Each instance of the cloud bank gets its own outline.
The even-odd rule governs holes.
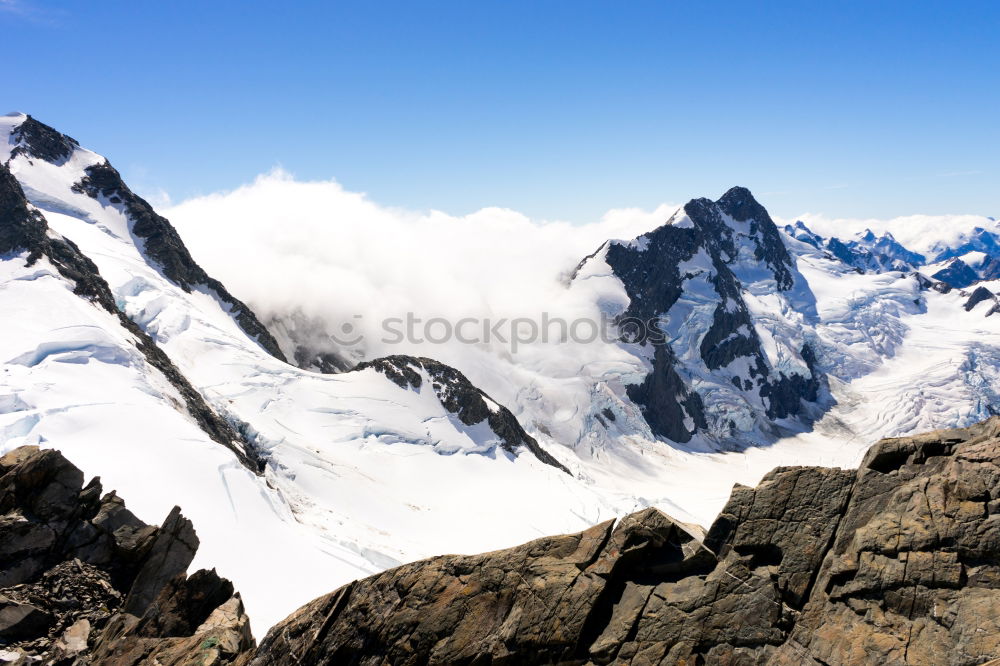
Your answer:
[[[380,206],[364,194],[348,191],[334,181],[300,182],[281,170],[275,170],[236,190],[192,199],[164,210],[201,264],[267,319],[297,310],[326,322],[332,329],[347,324],[368,327],[369,356],[410,350],[377,348],[373,327],[388,317],[399,317],[411,312],[419,317],[538,318],[544,311],[566,317],[593,316],[594,303],[573,302],[562,282],[580,260],[609,238],[633,238],[664,223],[679,206],[666,203],[651,211],[627,209],[609,211],[599,222],[581,225],[533,220],[509,209],[487,208],[459,217],[438,211],[418,212]]]
[[[392,353],[424,353],[457,363],[460,355],[449,349],[418,349],[411,345],[380,345],[385,319],[405,317],[460,319],[540,318],[543,312],[566,319],[597,317],[596,304],[586,295],[565,289],[564,280],[580,260],[609,238],[631,239],[664,223],[680,205],[664,203],[653,210],[616,209],[591,224],[535,220],[510,209],[486,208],[461,217],[438,211],[421,212],[383,206],[361,193],[348,191],[335,181],[301,182],[278,168],[235,190],[195,198],[165,209],[199,262],[268,320],[299,312],[336,333],[345,325],[366,339],[362,349],[366,358]],[[775,218],[779,225],[799,219],[824,236],[850,237],[869,228],[878,233],[889,231],[912,250],[927,252],[930,238],[941,239],[948,228],[956,238],[978,226],[998,226],[987,217],[969,215],[901,217],[887,220],[830,218],[807,214],[786,220]]]

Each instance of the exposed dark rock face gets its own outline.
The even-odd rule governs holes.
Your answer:
[[[963,307],[966,311],[970,311],[981,302],[991,300],[996,301],[995,295],[988,289],[982,286],[979,286],[972,292]]]
[[[0,164],[0,254],[7,254],[20,250],[29,250],[34,258],[40,255],[49,240],[46,235],[47,226],[41,213],[30,207],[19,184],[5,165]]]
[[[617,318],[620,328],[627,331],[627,322],[645,322],[660,320],[684,297],[690,280],[698,278],[701,270],[688,263],[704,252],[716,301],[713,320],[701,338],[699,352],[705,370],[721,371],[738,359],[745,359],[746,374],[725,379],[740,392],[755,395],[762,403],[762,414],[772,420],[803,414],[804,403],[817,401],[823,379],[814,364],[815,356],[807,344],[799,351],[808,368],[808,375],[788,374],[771,369],[743,293],[744,287],[737,274],[740,265],[763,269],[773,278],[773,289],[786,292],[794,287],[793,262],[772,219],[746,188],[734,187],[715,202],[705,199],[692,200],[666,224],[631,243],[609,242],[606,246],[605,260],[623,284],[629,298],[628,309]],[[676,442],[685,442],[709,426],[702,397],[687,385],[684,371],[677,359],[684,351],[674,351],[669,344],[657,344],[653,351],[653,370],[641,383],[628,386],[628,397],[639,406],[653,433]],[[627,340],[645,346],[646,337]]]
[[[921,290],[933,290],[943,294],[950,293],[953,289],[953,287],[947,283],[942,281],[933,280],[919,272],[914,272],[913,274]]]
[[[885,440],[870,450],[857,474],[850,503],[819,572],[810,599],[789,638],[776,655],[776,663],[859,663],[867,659],[882,663],[945,664],[978,664],[1000,655],[1000,443],[1000,419],[994,418],[967,429],[934,432],[915,437]]]
[[[659,345],[654,348],[653,366],[652,370],[641,383],[627,386],[626,389],[629,399],[641,407],[644,418],[652,431],[656,434],[678,442],[685,442],[690,440],[696,429],[705,429],[708,425],[704,414],[702,401],[699,394],[689,390],[675,368],[676,361],[673,352],[668,346]],[[685,422],[686,415],[690,418],[695,429],[689,429]]]
[[[977,273],[963,261],[959,259],[954,259],[946,268],[936,272],[931,277],[946,283],[955,288],[964,288],[969,286],[980,279]]]
[[[1000,278],[1000,257],[994,256],[987,256],[978,268],[978,275],[980,280],[994,280]]]
[[[50,234],[42,213],[30,206],[19,184],[5,165],[0,164],[0,255],[27,251],[29,267],[44,256],[52,263],[61,275],[75,284],[74,293],[90,300],[117,318],[122,326],[135,337],[137,348],[151,365],[162,373],[184,398],[188,412],[212,439],[233,451],[245,466],[258,473],[263,470],[264,462],[249,443],[232,426],[209,407],[202,396],[180,372],[169,358],[144,331],[118,309],[113,295],[106,281],[101,277],[95,264],[81,252],[77,246],[67,239]]]
[[[273,336],[260,322],[249,307],[230,293],[222,283],[211,277],[196,263],[177,232],[167,219],[157,214],[149,204],[130,190],[110,163],[106,162],[86,168],[87,177],[73,186],[75,190],[123,209],[131,223],[131,232],[137,239],[146,256],[158,266],[166,277],[186,291],[201,288],[214,292],[220,300],[230,307],[231,314],[246,334],[269,353],[282,361],[286,360]]]
[[[250,662],[256,666],[316,663],[357,664],[814,664],[981,664],[1000,655],[1000,417],[969,428],[883,441],[873,447],[858,470],[779,468],[768,474],[756,489],[736,486],[728,504],[701,543],[689,529],[652,508],[574,535],[545,538],[511,549],[473,556],[445,556],[407,565],[349,585],[307,605],[270,631]]]
[[[98,478],[83,486],[83,474],[57,451],[23,446],[0,458],[0,646],[30,663],[115,665],[192,663],[227,664],[254,647],[241,601],[231,584],[210,571],[200,571],[187,578],[185,572],[199,543],[190,524],[175,507],[161,527],[148,526],[129,512],[113,492],[103,495]]]
[[[864,272],[865,267],[876,265],[876,261],[869,251],[864,248],[851,248],[838,238],[834,237],[827,242],[827,249],[837,258],[843,262]]]
[[[16,144],[11,153],[12,158],[21,155],[42,160],[59,165],[65,163],[79,145],[77,141],[36,120],[29,115],[26,119],[12,131],[12,137]]]
[[[791,271],[792,260],[781,239],[779,231],[764,207],[756,200],[748,189],[743,187],[732,187],[715,203],[720,210],[738,222],[750,222],[749,237],[754,243],[754,257],[768,266],[773,273],[779,290],[789,290],[794,282]],[[730,232],[728,242],[733,243],[733,236]]]
[[[431,386],[442,405],[465,425],[472,426],[486,421],[493,431],[501,440],[500,448],[515,455],[523,447],[543,462],[569,473],[566,468],[540,446],[534,438],[527,434],[512,413],[470,382],[460,371],[430,358],[401,355],[393,355],[361,363],[355,367],[355,371],[372,369],[383,374],[401,388],[419,390],[423,384],[422,369],[430,377]],[[496,405],[496,410],[490,408],[490,404]]]
[[[179,507],[174,507],[164,522],[150,546],[144,565],[139,569],[123,607],[124,611],[138,616],[147,611],[159,594],[172,579],[185,572],[192,561],[199,545],[192,523],[181,515]]]

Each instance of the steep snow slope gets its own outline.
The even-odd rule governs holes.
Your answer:
[[[332,547],[293,521],[290,508],[278,493],[271,491],[234,453],[206,431],[205,414],[195,414],[171,366],[160,363],[140,330],[124,327],[105,284],[81,255],[45,226],[42,218],[11,196],[22,195],[7,170],[0,165],[0,306],[5,324],[0,331],[0,450],[6,451],[23,443],[56,446],[71,456],[88,472],[116,482],[139,516],[161,516],[179,502],[198,524],[204,550],[197,565],[221,565],[247,583],[247,602],[261,610],[264,623],[278,619],[291,598],[308,598],[316,581],[335,583],[367,569],[367,563],[348,549]],[[260,572],[260,561],[286,562],[285,587],[276,589]],[[248,552],[259,554],[260,560],[243,557]]]
[[[216,287],[171,281],[149,240],[135,235],[135,221],[122,203],[78,185],[103,158],[74,146],[69,155],[50,162],[19,146],[19,136],[11,135],[8,166],[54,231],[73,240],[95,263],[110,286],[115,304],[147,333],[216,410],[233,423],[267,465],[260,478],[176,411],[171,394],[140,380],[151,371],[110,341],[127,334],[110,314],[94,325],[94,307],[62,286],[33,278],[42,264],[25,267],[23,252],[4,257],[0,308],[18,316],[5,333],[3,451],[30,440],[63,449],[86,469],[127,494],[141,516],[154,520],[167,502],[181,504],[197,523],[205,546],[200,556],[236,580],[262,629],[323,589],[400,562],[447,551],[474,551],[494,548],[544,533],[575,529],[621,511],[573,479],[542,451],[494,430],[487,420],[469,425],[443,404],[433,377],[423,368],[421,386],[400,386],[374,368],[338,376],[325,376],[293,368],[272,356],[243,327]],[[25,116],[3,118],[7,135]],[[53,290],[74,307],[49,296]]]

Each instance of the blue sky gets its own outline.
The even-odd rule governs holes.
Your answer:
[[[383,204],[461,214],[489,205],[510,207],[537,218],[592,221],[608,209],[719,195],[734,183],[750,187],[773,213],[786,217],[808,211],[847,217],[955,213],[1000,214],[1000,49],[1000,2],[978,2],[530,2],[99,2],[91,3],[0,0],[0,24],[8,62],[2,95],[7,109],[29,112],[109,157],[140,192],[166,191],[174,201],[237,186],[278,164],[302,179],[335,179]]]

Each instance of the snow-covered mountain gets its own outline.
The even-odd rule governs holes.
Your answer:
[[[802,221],[783,227],[786,234],[818,249],[824,249],[845,263],[863,272],[920,271],[931,277],[952,287],[965,288],[978,281],[997,279],[1000,275],[1000,227],[993,220],[986,218],[992,228],[977,226],[967,230],[940,229],[938,234],[926,234],[919,239],[921,252],[905,247],[887,230],[878,235],[868,228],[845,240],[835,236],[825,238],[809,229]]]
[[[580,491],[564,468],[525,433],[511,414],[449,367],[401,358],[332,377],[288,366],[276,342],[247,307],[196,265],[171,225],[128,189],[105,159],[30,117],[18,114],[0,118],[0,164],[0,305],[6,325],[0,335],[0,444],[5,451],[25,442],[57,447],[78,460],[86,470],[134,497],[138,515],[156,516],[178,503],[200,524],[203,558],[237,578],[265,628],[325,587],[408,560],[447,550],[480,550],[590,522],[616,511],[597,500],[585,501],[596,513],[566,513],[565,506],[580,507]],[[545,488],[551,509],[537,505],[538,495],[510,492],[514,486]],[[283,562],[278,586],[260,567],[266,562]]]
[[[631,348],[651,366],[641,383],[628,385],[627,395],[641,410],[653,433],[676,442],[687,442],[700,431],[720,441],[751,437],[758,432],[776,432],[784,420],[806,415],[819,400],[824,378],[815,364],[815,353],[807,338],[808,326],[816,320],[814,295],[796,267],[769,215],[745,188],[736,187],[715,202],[705,199],[693,200],[658,229],[627,243],[610,241],[579,266],[573,280],[585,280],[595,275],[612,275],[621,285],[621,310],[613,313],[627,340],[631,323],[643,329],[643,336]],[[660,344],[649,339],[658,332],[666,339]]]
[[[774,466],[796,464],[852,465],[878,437],[976,422],[1000,409],[1000,317],[994,317],[993,229],[942,234],[917,248],[898,232],[847,239],[845,257],[801,222],[782,232],[747,189],[733,188],[716,201],[695,198],[656,228],[630,240],[607,240],[592,255],[553,271],[551,311],[613,322],[610,338],[528,341],[516,350],[496,345],[398,343],[388,355],[342,344],[332,334],[346,322],[319,318],[294,299],[264,319],[225,286],[224,266],[199,265],[172,224],[128,188],[109,161],[23,113],[0,118],[0,343],[0,453],[29,442],[56,448],[123,495],[140,519],[157,520],[178,503],[198,527],[202,543],[195,566],[215,566],[241,589],[258,633],[321,591],[404,561],[446,552],[476,552],[512,545],[542,534],[578,531],[603,520],[654,504],[683,519],[708,525],[736,482],[752,484]],[[959,260],[975,272],[975,283],[955,284],[938,275]]]

